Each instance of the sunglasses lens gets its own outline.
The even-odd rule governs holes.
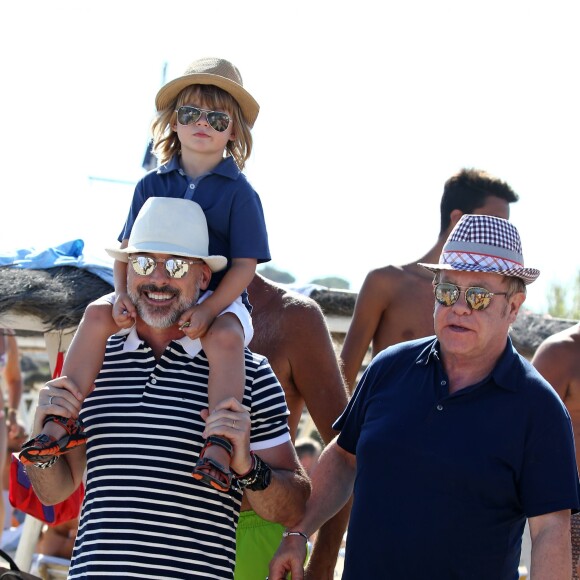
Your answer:
[[[488,307],[491,301],[491,296],[489,291],[484,288],[476,287],[472,287],[466,290],[466,300],[469,304],[473,310],[482,310]]]
[[[213,129],[219,132],[226,131],[230,123],[230,117],[226,113],[220,112],[212,111],[207,113],[206,112],[208,122]]]
[[[135,272],[140,275],[145,276],[151,274],[154,270],[156,266],[156,262],[152,258],[144,256],[139,256],[131,260],[131,263]]]
[[[436,285],[435,290],[435,297],[437,301],[441,304],[445,306],[451,306],[458,300],[459,296],[459,289],[457,286],[450,284],[442,283]]]
[[[188,263],[186,261],[178,259],[167,259],[165,262],[165,267],[169,276],[169,277],[177,279],[183,278],[187,274],[189,267]]]
[[[188,125],[197,122],[201,115],[201,110],[197,108],[190,106],[181,106],[177,112],[177,118],[178,122],[182,125]]]

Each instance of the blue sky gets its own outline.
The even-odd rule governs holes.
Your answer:
[[[578,173],[580,122],[580,90],[577,75],[580,39],[576,31],[580,9],[576,2],[496,1],[477,3],[461,1],[357,2],[333,1],[278,3],[224,1],[216,5],[177,1],[72,2],[31,2],[5,4],[0,9],[6,29],[1,38],[4,80],[0,94],[5,130],[0,150],[4,164],[1,250],[49,247],[78,237],[85,240],[87,253],[103,256],[102,247],[113,243],[125,219],[135,181],[143,175],[141,164],[164,62],[168,80],[180,75],[190,61],[203,56],[223,56],[235,63],[262,109],[254,130],[255,148],[246,173],[264,202],[274,266],[292,273],[301,284],[317,277],[336,275],[348,279],[357,291],[369,269],[419,259],[436,240],[439,222],[439,202],[444,181],[463,166],[482,168],[508,181],[522,198],[512,208],[512,220],[521,232],[527,265],[540,268],[542,276],[529,290],[528,306],[541,310],[549,283],[571,283],[580,265],[578,249]]]

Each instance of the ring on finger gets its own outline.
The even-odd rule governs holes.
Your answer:
[[[49,396],[48,404],[51,405],[52,405],[52,400],[54,396]]]
[[[234,429],[236,428],[237,420],[232,420],[232,428]]]

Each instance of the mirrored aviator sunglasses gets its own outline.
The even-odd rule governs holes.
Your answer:
[[[170,278],[177,279],[183,278],[189,272],[189,265],[194,264],[204,264],[203,260],[189,260],[178,258],[156,259],[149,256],[133,256],[128,259],[137,275],[146,276],[151,275],[156,268],[158,263],[163,263],[167,274]]]
[[[208,123],[212,128],[218,132],[225,132],[229,126],[231,120],[228,114],[224,112],[207,110],[187,105],[183,105],[176,110],[178,122],[182,125],[187,125],[195,123],[201,118],[202,114],[205,114]]]
[[[466,301],[470,308],[474,310],[485,310],[490,304],[493,296],[500,295],[507,296],[507,292],[491,292],[484,288],[480,287],[469,287],[465,288],[449,283],[440,283],[434,286],[434,292],[437,302],[442,305],[449,307],[456,303],[460,296],[461,292],[464,292]]]

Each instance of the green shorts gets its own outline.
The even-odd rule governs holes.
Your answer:
[[[258,516],[253,510],[241,511],[236,534],[236,563],[234,580],[264,580],[268,575],[269,564],[282,539],[282,534],[285,528],[279,524],[266,521]]]

